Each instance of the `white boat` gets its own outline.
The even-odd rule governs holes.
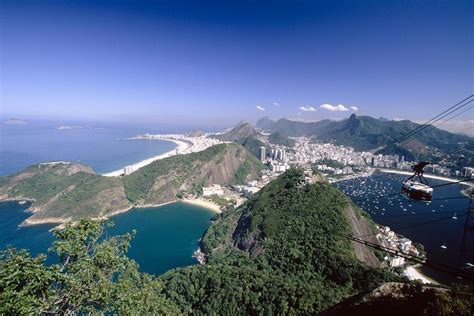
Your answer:
[[[445,243],[442,245],[441,246],[442,249],[447,249],[447,247]]]

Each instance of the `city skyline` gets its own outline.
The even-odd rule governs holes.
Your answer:
[[[254,122],[263,116],[311,121],[346,118],[351,114],[423,121],[472,92],[472,41],[470,23],[471,1],[429,3],[409,2],[379,2],[357,1],[332,3],[323,1],[290,3],[238,2],[221,3],[209,1],[199,6],[190,2],[94,1],[90,2],[74,1],[65,2],[3,1],[2,5],[1,104],[3,117],[160,123],[179,120],[181,124],[200,122],[212,125],[230,125],[239,120]],[[472,112],[467,112],[459,121],[474,120]]]

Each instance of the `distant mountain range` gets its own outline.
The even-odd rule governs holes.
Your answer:
[[[304,136],[310,137],[319,142],[331,142],[335,144],[353,147],[357,150],[372,151],[380,150],[402,136],[414,130],[421,125],[408,120],[396,121],[381,118],[377,119],[367,116],[359,116],[352,114],[349,118],[341,121],[324,120],[316,122],[303,122],[293,121],[283,118],[275,121],[266,117],[258,120],[256,127],[270,133],[279,132],[293,137]],[[474,143],[474,138],[465,135],[455,134],[433,127],[428,127],[401,144],[384,149],[385,154],[400,154],[411,160],[424,159],[432,159],[443,154],[459,149],[468,144]],[[474,151],[465,151],[464,154],[469,157],[464,163],[468,165],[473,163],[472,158]]]

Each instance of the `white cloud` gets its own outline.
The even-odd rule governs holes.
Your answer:
[[[264,108],[260,106],[256,106],[256,109],[261,111],[265,111],[265,108]]]
[[[350,106],[350,109],[355,112],[359,110],[359,108],[355,106]]]
[[[280,107],[280,104],[277,102],[273,102],[273,106],[274,104],[275,106]]]
[[[320,107],[320,108],[335,112],[349,111],[349,109],[344,106],[345,105],[340,104],[336,106],[334,106],[330,104],[322,104]]]
[[[314,112],[318,110],[311,106],[302,106],[298,108],[301,110],[307,112]]]

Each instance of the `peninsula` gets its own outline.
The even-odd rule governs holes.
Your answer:
[[[129,175],[121,177],[107,177],[96,174],[89,166],[70,162],[49,162],[31,166],[22,171],[0,179],[0,200],[23,200],[32,202],[30,209],[32,215],[24,221],[22,225],[29,225],[45,223],[62,223],[83,218],[103,219],[136,207],[144,207],[155,206],[179,200],[183,197],[198,195],[203,187],[214,184],[223,185],[256,179],[263,165],[242,146],[235,144],[219,144],[196,153],[178,155],[153,162]]]

